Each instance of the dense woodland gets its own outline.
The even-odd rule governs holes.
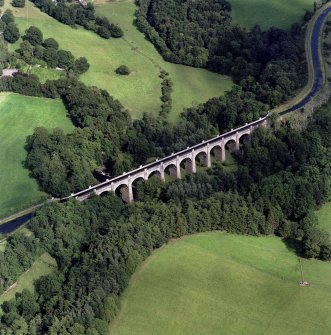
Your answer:
[[[232,233],[258,235],[278,234],[301,256],[331,260],[331,248],[329,236],[318,228],[314,211],[331,198],[331,104],[315,112],[306,129],[300,131],[273,118],[270,129],[259,128],[254,134],[250,144],[243,145],[235,156],[237,167],[233,172],[216,163],[212,169],[188,176],[184,179],[164,183],[156,177],[135,186],[136,203],[126,205],[116,196],[95,197],[83,203],[71,200],[64,204],[54,203],[42,207],[28,225],[34,235],[26,237],[19,232],[9,237],[4,253],[0,253],[0,292],[4,292],[45,250],[57,260],[58,270],[35,281],[35,294],[24,291],[2,305],[0,334],[55,334],[108,335],[108,323],[114,318],[119,306],[119,298],[136,268],[151,252],[171,239],[192,233],[214,230],[224,230]],[[238,83],[224,97],[212,99],[206,103],[184,111],[178,123],[174,125],[167,122],[166,117],[171,99],[172,84],[166,73],[162,73],[162,94],[164,105],[158,118],[145,113],[142,119],[133,121],[120,103],[111,97],[108,92],[95,87],[89,87],[79,81],[79,71],[67,71],[67,76],[41,84],[36,76],[20,74],[0,79],[0,91],[11,91],[27,95],[62,99],[76,128],[72,134],[66,134],[59,128],[50,132],[40,127],[27,140],[26,149],[28,153],[26,165],[43,190],[56,197],[64,196],[97,182],[92,172],[103,165],[114,176],[156,157],[161,157],[266,114],[270,106],[276,105],[291,95],[305,76],[305,63],[303,59],[303,42],[304,30],[301,25],[294,25],[290,33],[274,29],[264,32],[257,28],[248,33],[231,24],[230,7],[226,1],[193,1],[189,17],[192,21],[190,32],[179,21],[188,10],[180,0],[168,2],[170,7],[157,11],[165,1],[150,1],[148,18],[159,15],[151,24],[167,30],[163,42],[170,55],[186,53],[189,44],[179,43],[177,37],[197,32],[198,36],[193,36],[207,51],[198,49],[191,59],[204,59],[198,52],[208,55],[206,63],[194,66],[215,66],[213,70],[232,74]],[[55,41],[44,40],[36,30],[28,28],[19,52],[21,58],[32,56],[47,62],[44,56],[48,49],[57,50]],[[166,44],[168,34],[173,34],[173,51]],[[204,44],[207,35],[215,39],[210,45]],[[161,21],[167,16],[172,17],[173,24]],[[170,15],[180,4],[184,7],[174,15]],[[224,50],[216,49],[220,42],[224,43]],[[219,10],[219,15],[211,15],[214,9]],[[230,66],[221,69],[220,64]],[[218,41],[219,35],[225,40]]]
[[[255,100],[265,104],[272,108],[289,98],[305,81],[306,71],[305,57],[303,40],[305,35],[304,21],[300,23],[295,23],[289,32],[273,28],[263,32],[258,25],[249,32],[231,22],[231,4],[225,0],[137,0],[138,8],[136,15],[136,25],[156,47],[163,57],[169,61],[199,67],[204,67],[219,73],[230,75],[243,90],[249,92]]]

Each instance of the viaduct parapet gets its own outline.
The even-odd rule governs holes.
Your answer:
[[[106,181],[71,195],[64,199],[74,198],[80,201],[87,199],[93,194],[100,195],[107,192],[111,192],[118,193],[120,190],[123,201],[129,203],[134,200],[133,189],[133,185],[140,180],[144,181],[155,175],[159,176],[163,181],[167,172],[174,178],[181,179],[181,167],[183,167],[188,173],[196,173],[197,161],[206,167],[210,167],[212,163],[212,157],[217,160],[221,161],[225,161],[225,154],[226,146],[232,152],[239,150],[241,143],[245,143],[250,141],[251,135],[255,129],[261,126],[267,127],[268,123],[268,115],[246,125],[223,134],[183,150],[161,159],[157,159],[155,162],[145,165],[116,177],[106,180]]]

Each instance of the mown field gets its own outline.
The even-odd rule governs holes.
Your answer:
[[[29,97],[8,93],[0,93],[0,100],[0,172],[0,217],[4,216],[20,208],[28,207],[31,203],[39,201],[44,195],[38,188],[36,181],[29,176],[29,171],[23,167],[23,162],[26,157],[26,152],[24,148],[27,136],[33,133],[34,128],[44,126],[50,129],[60,127],[67,131],[71,131],[73,127],[70,120],[66,115],[66,111],[61,101],[48,99]]]
[[[328,232],[330,232],[329,233],[331,237],[331,203],[329,203],[325,205],[317,212],[317,214],[319,221],[319,226]]]
[[[42,13],[28,1],[25,9],[13,9],[17,23],[22,34],[31,25],[39,27],[43,32],[45,37],[53,37],[60,43],[60,47],[70,51],[77,57],[86,56],[91,66],[89,71],[81,77],[84,82],[108,90],[111,95],[120,100],[123,105],[128,108],[133,117],[140,117],[143,112],[156,113],[160,110],[161,80],[159,76],[160,67],[168,71],[174,83],[173,103],[174,107],[170,119],[175,120],[184,107],[189,107],[195,104],[203,102],[212,97],[219,96],[232,87],[232,79],[205,70],[167,63],[161,57],[150,42],[145,39],[144,35],[137,30],[133,24],[135,6],[133,1],[118,1],[106,3],[96,4],[97,13],[108,18],[121,26],[125,34],[125,38],[105,40],[93,33],[82,29],[74,29],[62,24]],[[122,76],[115,74],[114,70],[121,64],[127,65],[132,72],[129,76]],[[17,48],[18,43],[11,48]]]
[[[331,288],[330,284],[331,264],[313,260],[303,260],[304,278],[312,283],[310,287],[300,287],[298,283],[301,277],[298,257],[277,237],[255,237],[241,236],[219,233],[207,233],[188,237],[172,242],[155,252],[138,270],[131,280],[123,299],[120,313],[110,327],[110,335],[142,334],[146,335],[223,334],[266,334],[293,335],[330,334],[331,324]]]
[[[42,276],[50,273],[55,270],[57,265],[55,260],[47,253],[45,253],[37,259],[33,264],[31,268],[22,274],[17,281],[13,288],[4,293],[0,297],[0,305],[5,301],[11,300],[15,297],[15,293],[24,291],[22,289],[27,289],[34,293],[34,281]],[[0,313],[1,315],[1,308]]]
[[[251,28],[258,23],[263,29],[267,29],[272,26],[284,29],[290,29],[291,24],[301,19],[304,15],[306,10],[312,10],[313,8],[314,0],[259,0],[229,0],[232,6],[232,13],[233,21],[245,27]]]

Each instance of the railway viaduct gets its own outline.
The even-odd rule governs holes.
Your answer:
[[[225,150],[228,146],[231,152],[240,150],[240,143],[245,143],[249,141],[251,136],[255,129],[261,126],[267,127],[268,123],[268,114],[267,116],[238,128],[183,150],[161,159],[158,159],[154,162],[140,167],[136,169],[113,178],[94,186],[88,188],[77,193],[73,193],[68,197],[62,200],[73,198],[82,201],[88,198],[93,194],[100,195],[107,192],[115,192],[121,191],[123,201],[129,203],[134,200],[133,191],[133,184],[140,180],[146,181],[152,176],[156,175],[165,181],[165,174],[168,173],[174,178],[181,179],[181,166],[183,166],[187,172],[195,173],[196,169],[197,159],[203,165],[207,167],[211,166],[212,155],[216,160],[225,161]]]

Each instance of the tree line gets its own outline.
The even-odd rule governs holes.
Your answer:
[[[87,30],[93,31],[103,38],[108,39],[111,37],[118,38],[123,36],[123,31],[119,26],[110,22],[107,18],[96,16],[94,7],[92,3],[88,3],[86,7],[83,7],[75,2],[71,3],[63,0],[54,1],[50,0],[31,0],[39,9],[52,17],[62,23],[74,27],[77,25],[83,26]]]

